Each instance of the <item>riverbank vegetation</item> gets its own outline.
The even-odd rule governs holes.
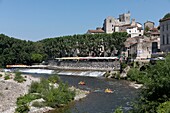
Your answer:
[[[143,85],[143,87],[139,95],[140,98],[133,104],[134,106],[133,110],[130,112],[135,113],[168,113],[169,110],[170,112],[170,70],[169,72],[170,66],[170,55],[168,55],[165,60],[157,61],[156,64],[153,65],[149,64],[146,68],[145,70],[141,71],[137,68],[132,67],[128,73],[128,79],[134,81],[135,81],[138,83],[142,83]]]
[[[34,63],[39,63],[46,60],[51,59],[58,57],[82,56],[80,57],[92,55],[93,56],[112,56],[119,55],[124,45],[124,41],[125,41],[127,37],[127,33],[114,33],[112,34],[96,34],[92,35],[88,34],[80,35],[66,36],[46,39],[35,42],[22,40],[11,37],[9,37],[3,34],[0,34],[0,67],[5,66],[8,64],[25,64],[30,65]]]
[[[58,76],[54,75],[52,76],[51,76],[47,79],[43,78],[39,81],[41,82],[32,82],[29,91],[29,93],[25,95],[18,98],[17,100],[17,104],[16,113],[23,113],[23,112],[27,113],[30,109],[30,103],[34,100],[38,99],[42,99],[42,101],[36,101],[33,103],[31,104],[35,107],[42,107],[49,106],[53,108],[60,107],[66,104],[67,104],[74,99],[75,95],[75,91],[74,90],[72,91],[70,90],[67,84],[61,82]]]

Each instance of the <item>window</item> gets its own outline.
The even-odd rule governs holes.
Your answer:
[[[162,25],[162,31],[164,31],[164,25]]]
[[[163,34],[162,40],[162,44],[166,44],[164,42],[164,36]]]
[[[168,23],[167,25],[167,32],[168,30]]]
[[[112,20],[110,20],[110,23],[112,23]]]
[[[167,33],[167,44],[169,44],[169,35]]]

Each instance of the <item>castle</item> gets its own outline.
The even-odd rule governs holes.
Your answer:
[[[144,32],[142,26],[143,25],[137,22],[135,22],[135,19],[132,19],[131,21],[130,16],[130,12],[129,12],[127,13],[126,13],[119,15],[119,18],[115,18],[111,16],[109,16],[104,20],[103,27],[101,28],[98,27],[96,30],[88,30],[87,33],[88,34],[105,33],[121,32],[127,32],[129,35],[129,37],[142,36]]]

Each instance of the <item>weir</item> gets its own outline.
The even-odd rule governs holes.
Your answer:
[[[24,65],[7,65],[7,68],[20,68],[19,70],[24,73],[37,73],[46,74],[50,74],[54,73],[53,71],[55,70],[55,74],[56,73],[60,75],[70,75],[87,76],[102,76],[107,72],[120,71],[120,63],[117,57],[64,57],[62,58],[57,58],[54,60],[48,61],[48,65],[30,65],[32,66]]]

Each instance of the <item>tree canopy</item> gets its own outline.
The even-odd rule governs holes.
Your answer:
[[[165,19],[170,18],[170,13],[168,13],[162,18]]]
[[[59,57],[85,56],[99,56],[97,57],[108,56],[106,57],[112,56],[119,55],[121,51],[124,46],[124,41],[125,41],[127,37],[127,33],[116,33],[118,32],[111,34],[96,34],[92,35],[88,34],[80,35],[66,36],[53,38],[49,38],[35,42],[17,39],[12,37],[9,37],[3,34],[0,34],[0,64],[1,66],[5,66],[8,64],[29,64],[42,62],[43,60],[52,59]]]

